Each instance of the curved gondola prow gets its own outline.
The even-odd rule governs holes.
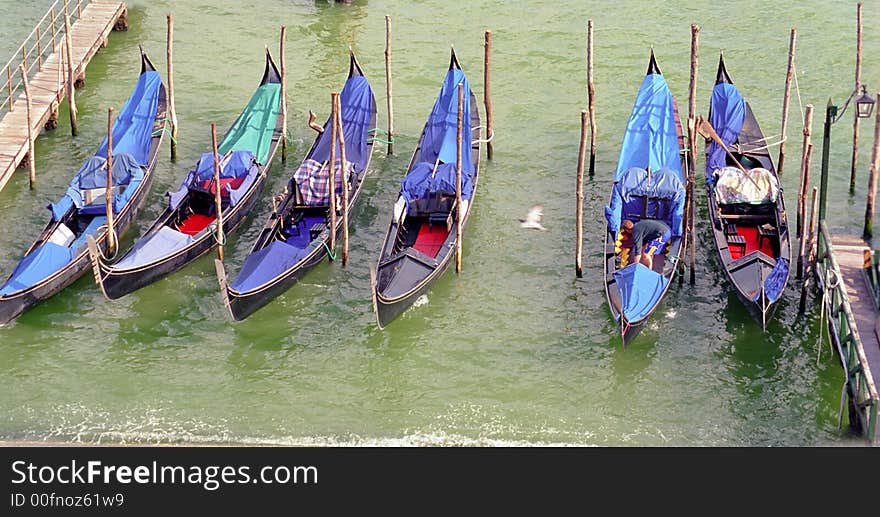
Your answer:
[[[146,53],[141,45],[139,45],[139,49],[141,57],[141,68],[140,75],[148,71],[158,71]]]
[[[348,78],[351,78],[357,76],[363,76],[365,75],[351,47],[349,47],[350,63]]]
[[[461,66],[458,60],[457,56],[455,52],[454,47],[451,47],[451,54],[450,59],[449,70],[458,69],[458,70],[462,70]]]
[[[266,56],[266,62],[264,72],[260,84],[260,86],[272,83],[281,84],[281,75],[267,46],[265,50]]]
[[[723,55],[723,50],[719,54],[719,61],[716,75],[716,79],[715,84],[734,84],[728,73],[725,65]]]
[[[650,75],[654,74],[659,75],[663,75],[656,60],[653,48],[652,46],[651,50],[649,64],[647,70],[646,75]]]

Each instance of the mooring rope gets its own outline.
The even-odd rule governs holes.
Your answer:
[[[336,254],[332,253],[330,249],[326,242],[327,241],[322,241],[323,246],[324,246],[328,253],[331,259],[335,261],[336,259]]]
[[[801,97],[797,75],[797,71],[796,67],[793,62],[793,74],[795,83],[795,87],[797,95],[799,106],[801,117],[801,121],[804,121],[805,116]]]
[[[174,144],[178,144],[175,138],[173,137],[171,129],[169,129],[167,124],[157,130],[154,130],[151,134],[152,138],[153,137],[160,135],[162,132],[166,132]]]
[[[395,142],[395,138],[392,135],[389,140],[387,140],[380,138],[374,134],[373,135],[371,140],[375,142],[377,141],[381,143],[388,144],[392,144]],[[385,130],[381,128],[376,127],[368,130],[368,134],[372,133],[380,132],[380,131],[386,135],[390,134]]]

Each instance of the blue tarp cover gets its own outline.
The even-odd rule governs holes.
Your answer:
[[[238,188],[234,189],[228,185],[224,187],[229,193],[231,206],[235,206],[247,192],[259,172],[259,166],[256,162],[255,156],[249,150],[240,150],[231,152],[227,157],[220,156],[220,179],[239,178],[246,178]],[[214,171],[213,152],[208,152],[201,156],[194,170],[190,171],[182,183],[179,190],[166,193],[171,208],[176,208],[186,195],[192,184],[214,179]]]
[[[420,162],[404,177],[401,193],[408,203],[417,199],[427,199],[431,193],[441,192],[454,195],[456,191],[456,163],[444,163],[439,165],[432,179],[433,163]],[[462,172],[462,199],[467,200],[471,198],[473,191],[473,184],[470,176]]]
[[[471,157],[472,133],[470,123],[470,99],[471,91],[465,74],[460,69],[450,69],[446,75],[439,95],[426,124],[420,154],[420,159],[408,173],[403,182],[401,193],[408,201],[425,197],[426,188],[431,188],[433,182],[439,186],[448,185],[450,176],[452,188],[448,192],[455,193],[455,167],[457,156],[458,84],[463,83],[462,144],[462,161],[463,191],[468,193],[465,199],[469,198],[473,187],[465,188],[474,172],[474,168]],[[430,176],[438,157],[439,164],[433,181],[426,181],[426,167],[427,169],[427,180],[431,180]]]
[[[8,281],[0,289],[0,295],[5,295],[28,288],[47,277],[67,264],[71,258],[70,249],[51,242],[46,242],[38,247],[19,262]]]
[[[243,264],[241,270],[230,287],[239,292],[246,292],[261,286],[283,273],[296,264],[307,254],[307,250],[293,246],[281,241],[276,240],[264,248],[248,255]]]
[[[69,209],[74,206],[81,209],[85,206],[82,191],[99,188],[105,188],[107,182],[106,159],[98,156],[92,156],[84,163],[71,182],[65,194],[59,201],[48,206],[53,215],[53,220],[60,220]],[[114,186],[126,185],[126,188],[119,194],[114,196],[114,214],[123,209],[139,186],[144,176],[144,170],[133,156],[127,153],[123,153],[113,156],[112,174]],[[106,210],[103,196],[93,202],[89,210],[93,213],[100,213]]]
[[[626,128],[615,176],[615,182],[632,166],[655,171],[665,168],[671,168],[681,180],[681,167],[673,97],[663,76],[659,74],[649,74],[645,78],[638,94]]]
[[[623,313],[628,322],[637,322],[647,316],[660,299],[669,280],[639,263],[628,266],[613,273],[619,289]]]
[[[375,100],[369,84],[364,76],[354,76],[347,80],[340,95],[341,116],[346,148],[346,160],[353,163],[357,172],[362,171],[366,166],[368,159],[367,146],[373,111],[375,110]],[[322,134],[313,152],[307,159],[311,159],[321,163],[327,162],[330,157],[330,142],[332,138],[330,120],[324,126],[325,130]],[[340,149],[337,142],[336,149],[336,158],[340,158]]]
[[[780,297],[785,287],[789,272],[789,260],[781,258],[777,258],[775,266],[765,280],[763,288],[765,294],[769,303],[773,303]],[[760,296],[760,290],[755,297],[755,301],[758,301]]]
[[[737,141],[745,119],[746,103],[737,89],[733,84],[724,83],[715,85],[711,98],[709,121],[727,147]],[[707,159],[706,181],[711,186],[714,182],[714,172],[726,166],[726,151],[714,141],[709,144]]]
[[[678,173],[668,168],[664,168],[652,173],[649,178],[647,171],[634,166],[623,173],[613,187],[610,207],[605,207],[605,215],[609,231],[616,235],[623,219],[629,219],[635,222],[640,218],[647,201],[647,206],[644,212],[646,217],[662,220],[668,224],[674,236],[681,236],[683,232],[683,216],[685,200],[685,190]]]
[[[156,118],[156,112],[160,88],[162,84],[161,78],[156,71],[148,71],[141,74],[135,87],[113,124],[113,154],[129,153],[135,158],[136,162],[144,166],[148,165],[152,134]],[[105,137],[95,156],[106,157],[107,138]]]
[[[52,242],[46,242],[37,247],[20,261],[7,281],[0,289],[0,295],[6,295],[26,289],[48,277],[68,264],[78,253],[79,249],[85,245],[86,235],[95,235],[99,227],[105,224],[107,218],[98,216],[94,218],[80,236],[67,247],[61,246]]]
[[[114,267],[121,269],[138,267],[168,256],[175,251],[183,248],[192,242],[192,237],[175,230],[167,226],[162,226],[157,232],[145,238],[139,240]]]

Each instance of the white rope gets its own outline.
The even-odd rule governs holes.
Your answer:
[[[795,65],[793,63],[793,72],[795,84],[795,88],[797,93],[798,102],[802,121],[806,118],[805,117],[799,86],[797,75],[797,70]]]

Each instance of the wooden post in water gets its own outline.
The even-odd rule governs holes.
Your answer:
[[[68,71],[67,69],[68,77],[67,91],[69,102],[69,108],[72,136],[76,137],[78,135],[77,114],[75,99],[75,72],[73,62],[71,30],[70,19],[65,6],[65,46],[67,58]]]
[[[214,168],[214,187],[215,191],[216,225],[216,238],[218,245],[218,257],[221,262],[225,259],[223,251],[225,238],[223,231],[222,204],[222,197],[220,181],[220,168],[216,130],[216,124],[212,122],[211,127],[212,145]]]
[[[587,110],[581,110],[581,134],[577,165],[576,202],[576,254],[575,258],[576,278],[582,278],[582,259],[583,221],[583,203],[584,199],[583,186],[584,170],[586,151],[586,134],[589,114]]]
[[[171,130],[171,145],[170,156],[172,161],[176,160],[177,156],[178,121],[176,112],[173,82],[173,18],[172,14],[167,14],[167,63],[168,85],[168,99],[172,129]]]
[[[797,31],[796,27],[792,27],[790,33],[790,40],[787,71],[786,77],[784,94],[781,133],[781,139],[779,151],[779,157],[777,161],[777,175],[781,177],[783,169],[785,154],[784,150],[787,133],[787,127],[791,90],[791,86],[794,70],[794,65],[796,38]]]
[[[283,121],[281,138],[282,148],[282,162],[286,162],[287,158],[288,137],[287,128],[288,111],[286,89],[286,70],[285,57],[286,35],[286,25],[281,25],[281,31],[279,49],[279,54],[281,69],[281,101],[282,121]]]
[[[863,33],[862,2],[857,3],[857,42],[856,53],[855,76],[855,86],[854,95],[858,95],[861,84],[861,74],[863,41]],[[850,185],[849,193],[854,195],[856,179],[860,120],[858,114],[858,108],[854,112],[852,155],[852,159]]]
[[[22,78],[22,82],[26,101],[26,116],[28,143],[28,158],[29,180],[29,185],[30,189],[34,189],[35,185],[35,154],[32,117],[32,104],[27,73],[23,65],[19,66]]]
[[[692,22],[691,27],[692,38],[691,43],[690,75],[689,89],[687,126],[688,136],[688,154],[687,158],[688,168],[687,182],[686,186],[687,190],[687,207],[686,211],[687,217],[684,222],[686,226],[685,243],[686,248],[690,240],[689,248],[690,268],[689,281],[692,286],[696,281],[696,273],[695,269],[696,257],[695,214],[694,183],[696,160],[696,87],[698,75],[698,62],[700,26]]]
[[[343,243],[342,266],[346,266],[348,261],[349,232],[348,228],[349,196],[349,177],[345,169],[346,159],[346,152],[344,130],[341,113],[341,105],[340,96],[335,97],[335,114],[337,122],[338,134],[338,142],[340,150],[341,173],[343,193],[342,209]]]
[[[594,27],[593,20],[589,19],[588,24],[587,59],[588,106],[589,111],[590,133],[590,150],[589,177],[593,178],[595,170],[595,161],[597,149],[596,135],[597,129],[595,103],[595,93],[593,67],[593,62],[594,58],[593,51],[593,31]]]
[[[804,314],[806,306],[806,299],[810,281],[814,275],[815,271],[815,262],[816,258],[815,251],[815,238],[816,224],[818,205],[818,187],[814,186],[812,190],[811,210],[810,217],[808,245],[806,252],[806,272],[800,295],[799,308],[799,314]],[[820,330],[824,333],[824,329]]]
[[[393,119],[392,84],[391,71],[391,57],[392,53],[391,46],[391,19],[390,15],[385,15],[386,29],[385,65],[386,81],[386,92],[388,119],[388,140],[387,155],[393,155],[393,136],[394,132]]]
[[[808,104],[805,110],[804,117],[803,136],[804,134],[801,162],[801,182],[798,193],[798,204],[796,229],[799,236],[806,234],[805,228],[806,224],[806,199],[808,190],[809,176],[809,172],[805,167],[807,163],[807,152],[811,145],[811,138],[813,114],[813,104]]]
[[[107,172],[105,194],[105,200],[107,231],[107,253],[112,256],[115,252],[117,246],[114,222],[113,203],[113,154],[113,136],[112,132],[113,122],[113,107],[108,108],[107,131],[107,145],[106,168]]]
[[[463,106],[463,84],[459,82],[458,87],[457,135],[456,174],[456,273],[461,273],[462,253],[462,226],[463,222],[462,179],[462,134],[463,126],[462,122]]]
[[[491,98],[491,77],[490,73],[491,63],[492,35],[492,31],[488,29],[485,32],[484,65],[484,102],[486,113],[486,122],[487,158],[492,161],[493,155],[493,142],[494,136],[493,113],[493,108]]]
[[[336,153],[338,138],[338,127],[336,113],[336,106],[338,93],[334,92],[331,95],[331,142],[329,166],[329,200],[330,222],[329,234],[330,240],[330,260],[335,260],[336,244],[336,180],[335,176],[336,164]]]
[[[874,143],[870,168],[868,189],[863,238],[867,241],[871,241],[873,234],[873,229],[874,205],[877,187],[877,181],[878,169],[880,169],[880,108],[876,112],[875,120]],[[875,98],[880,99],[880,92]]]
[[[806,155],[802,166],[801,177],[801,189],[802,193],[798,200],[798,220],[804,219],[804,223],[798,231],[799,247],[796,278],[799,280],[803,278],[804,266],[805,243],[807,231],[806,226],[806,193],[808,188],[813,148],[813,143],[807,143]]]

